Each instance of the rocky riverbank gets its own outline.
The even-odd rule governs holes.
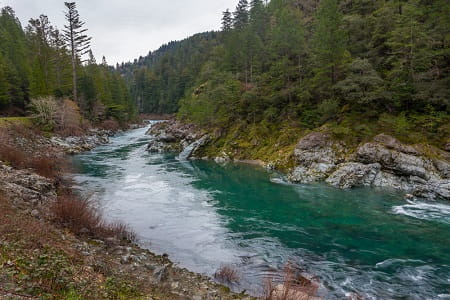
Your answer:
[[[52,216],[50,208],[57,198],[57,189],[52,181],[27,170],[16,170],[0,162],[0,189],[3,218],[9,218],[0,223],[0,279],[0,297],[10,297],[14,299],[28,298],[38,299],[31,290],[37,291],[42,289],[38,281],[27,284],[18,275],[28,273],[20,265],[19,259],[26,260],[33,267],[39,268],[38,254],[55,245],[62,248],[64,257],[77,265],[68,265],[63,267],[74,268],[62,275],[61,280],[77,280],[76,284],[90,285],[94,296],[90,299],[113,299],[112,294],[108,295],[101,294],[102,285],[106,285],[108,279],[114,278],[127,285],[122,293],[128,293],[127,289],[133,290],[135,296],[141,295],[149,299],[251,299],[244,295],[237,295],[229,292],[228,288],[214,283],[208,278],[175,266],[165,255],[158,256],[131,243],[113,238],[103,240],[77,236],[66,230],[52,225]],[[42,227],[52,234],[38,233],[45,236],[45,245],[34,245],[29,256],[13,257],[12,252],[27,252],[26,246],[13,239],[12,235],[22,230],[19,225],[14,221],[16,228],[11,232],[11,219],[20,220],[25,226]],[[75,269],[86,274],[75,274]],[[87,281],[96,279],[97,283]],[[41,237],[27,237],[32,239]],[[115,291],[103,291],[107,293]],[[57,255],[53,253],[48,255]]]
[[[432,199],[443,199],[450,200],[450,153],[430,146],[416,145],[404,145],[392,136],[381,134],[376,136],[369,142],[359,145],[355,148],[349,147],[341,142],[333,140],[329,134],[318,132],[313,132],[300,140],[295,149],[293,155],[296,165],[294,169],[289,175],[289,179],[294,182],[305,183],[323,181],[340,188],[350,188],[360,186],[371,186],[398,189],[417,197]]]
[[[234,294],[226,287],[213,282],[210,278],[190,272],[173,264],[166,255],[158,256],[127,239],[112,236],[105,238],[94,236],[83,227],[78,233],[73,231],[55,218],[54,208],[64,190],[70,189],[70,175],[61,170],[59,164],[49,164],[54,161],[62,162],[66,154],[78,153],[108,142],[113,132],[102,130],[91,130],[87,135],[79,137],[46,137],[28,128],[10,128],[1,132],[2,147],[0,168],[0,299],[163,299],[252,299],[246,295]],[[37,173],[51,174],[47,177]]]
[[[61,137],[55,136],[51,138],[48,142],[61,149],[68,154],[77,154],[82,152],[91,150],[96,147],[100,145],[109,143],[109,138],[117,133],[110,130],[90,129],[85,135],[81,136],[77,136]]]
[[[450,152],[428,145],[405,145],[390,135],[380,134],[369,141],[358,145],[349,145],[344,142],[333,138],[331,134],[326,132],[314,131],[300,139],[285,164],[293,166],[288,173],[288,179],[294,183],[308,183],[324,181],[333,186],[344,189],[361,186],[370,186],[396,189],[405,192],[411,197],[418,197],[433,200],[439,199],[450,200]],[[193,158],[212,159],[219,163],[225,163],[231,160],[256,162],[268,168],[273,168],[278,163],[267,161],[235,159],[230,151],[218,151],[212,158],[202,155],[202,147],[214,142],[213,134],[207,132],[193,125],[185,124],[175,120],[170,120],[153,126],[148,133],[154,136],[148,147],[148,151],[157,152],[173,151],[182,153],[184,158]]]

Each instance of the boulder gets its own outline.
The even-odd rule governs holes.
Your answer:
[[[298,166],[288,175],[288,179],[293,182],[300,183],[311,183],[321,181],[325,179],[332,170],[334,170],[335,166],[334,164],[320,163],[314,163],[307,167],[302,166]]]
[[[154,140],[150,141],[147,147],[147,151],[151,152],[152,153],[159,153],[170,152],[171,150],[171,149],[170,145],[167,144],[159,141],[157,140]]]
[[[413,192],[414,196],[423,198],[432,199],[445,199],[450,200],[450,179],[445,179],[443,180],[431,181],[425,184],[415,186]]]
[[[389,149],[395,150],[399,152],[407,153],[408,154],[418,155],[421,153],[414,147],[409,145],[405,145],[403,144],[395,138],[391,136],[384,134],[380,134],[373,138],[374,142],[382,145]]]
[[[429,162],[418,156],[389,149],[382,144],[374,143],[367,143],[360,147],[359,147],[356,153],[356,161],[366,164],[370,164],[379,163],[383,169],[392,171],[393,173],[404,176],[417,176],[427,180],[432,175],[428,170],[433,168]]]
[[[183,150],[193,145],[199,145],[187,156],[189,156],[205,143],[207,142],[207,138],[203,138],[205,133],[192,124],[185,124],[175,120],[171,120],[167,121],[161,122],[155,124],[145,133],[154,137],[150,142],[147,148],[149,152],[159,153],[168,152],[183,152]],[[200,140],[200,143],[196,142]]]
[[[434,165],[437,170],[438,171],[440,176],[445,179],[450,179],[450,164],[447,162],[443,160],[438,159],[434,159],[433,162]]]
[[[290,181],[300,183],[309,183],[323,180],[328,177],[328,175],[334,171],[337,165],[345,160],[346,153],[344,145],[342,143],[332,140],[328,134],[320,132],[314,132],[301,139],[294,150],[294,158],[298,166],[288,175]]]
[[[450,165],[448,161],[448,153],[431,146],[424,145],[413,146],[403,144],[392,136],[381,134],[375,137],[372,141],[359,146],[352,155],[347,155],[351,152],[341,142],[333,141],[327,133],[314,132],[301,139],[294,150],[294,157],[296,165],[288,177],[290,181],[298,183],[308,183],[325,180],[329,184],[341,188],[349,188],[357,186],[373,186],[398,189],[416,196],[431,199],[450,199]]]
[[[368,165],[354,162],[350,162],[348,163],[344,163],[339,165],[337,170],[330,175],[326,180],[328,184],[341,188],[346,189],[358,186],[370,186],[374,181],[381,168],[381,165],[377,163]]]

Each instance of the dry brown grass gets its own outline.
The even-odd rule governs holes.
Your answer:
[[[0,160],[8,163],[12,166],[16,168],[22,168],[26,166],[26,161],[27,159],[25,153],[9,145],[2,142],[1,144],[0,142]]]
[[[74,253],[67,250],[62,241],[60,243],[60,236],[49,223],[40,221],[26,214],[20,213],[17,209],[12,207],[10,201],[4,196],[0,195],[0,240],[7,240],[11,242],[22,242],[24,247],[30,250],[50,246],[54,249],[63,250],[72,254]]]
[[[300,270],[294,263],[288,263],[284,268],[282,276],[282,282],[276,283],[271,278],[267,278],[264,287],[263,299],[268,300],[306,300],[319,299],[315,297],[317,292],[319,285],[315,282],[307,278],[300,274]]]
[[[48,178],[57,180],[61,180],[63,175],[69,168],[67,162],[62,159],[58,158],[41,157],[31,157],[27,163],[28,167],[33,169],[40,175]]]
[[[214,278],[221,283],[226,283],[230,284],[231,283],[238,283],[240,280],[240,274],[238,270],[234,268],[230,265],[223,265],[214,273]]]
[[[120,222],[110,223],[106,222],[92,201],[87,198],[81,198],[68,191],[62,191],[57,200],[53,205],[51,209],[56,223],[71,230],[75,235],[84,236],[82,235],[103,239],[111,237],[132,242],[136,242],[136,235],[128,226]]]
[[[44,156],[34,156],[27,153],[18,148],[2,143],[0,146],[0,160],[6,162],[11,166],[18,169],[32,169],[38,174],[44,177],[57,181],[61,180],[63,173],[69,169],[68,165],[63,159],[55,157],[51,158]]]
[[[37,146],[33,146],[33,144],[40,133],[23,126],[13,126],[7,129],[0,127],[0,160],[17,169],[32,169],[40,175],[54,180],[58,182],[62,179],[62,175],[70,169],[67,161],[61,157],[48,157],[49,153],[48,149],[40,148]]]

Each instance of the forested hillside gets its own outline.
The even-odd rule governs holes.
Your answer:
[[[360,140],[385,130],[410,142],[426,141],[438,144],[444,143],[450,134],[450,3],[446,0],[373,1],[361,0],[273,0],[266,4],[261,0],[240,0],[234,12],[226,11],[223,16],[223,27],[220,33],[197,36],[176,44],[176,51],[169,51],[164,55],[146,57],[127,67],[127,74],[134,74],[132,85],[135,89],[134,98],[143,100],[142,109],[149,112],[172,112],[179,107],[179,116],[202,125],[228,131],[242,127],[262,139],[287,128],[296,132],[319,127],[326,124],[335,135]]]
[[[56,99],[73,98],[73,83],[71,54],[65,38],[65,34],[52,25],[45,15],[30,20],[27,26],[23,28],[13,9],[5,6],[1,11],[0,18],[0,115],[11,116],[24,115],[29,111],[30,100],[48,96],[52,96]],[[94,121],[111,117],[126,119],[134,114],[134,106],[125,83],[120,74],[106,64],[105,59],[101,64],[97,64],[91,52],[88,48],[76,58],[76,66],[78,73],[77,91],[79,96],[76,102],[84,116]],[[86,56],[86,60],[82,57]]]
[[[119,71],[124,75],[130,87],[132,97],[142,112],[161,113],[175,113],[178,109],[178,101],[184,96],[186,91],[196,84],[198,75],[200,73],[203,63],[209,59],[213,48],[219,45],[219,33],[215,32],[208,32],[195,35],[182,41],[174,41],[164,45],[154,52],[150,52],[147,56],[138,58],[132,63],[128,63],[118,66]]]

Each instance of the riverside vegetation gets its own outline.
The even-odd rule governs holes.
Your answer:
[[[125,225],[105,222],[91,201],[78,198],[70,189],[65,154],[79,153],[106,142],[111,134],[136,119],[138,112],[176,114],[176,119],[151,128],[156,137],[149,146],[150,151],[180,151],[185,158],[210,158],[220,163],[235,160],[259,163],[288,172],[290,181],[308,183],[322,180],[341,188],[365,185],[397,188],[419,197],[434,199],[450,199],[450,104],[450,4],[445,0],[368,1],[364,0],[271,0],[240,0],[234,12],[223,12],[222,31],[201,33],[179,42],[171,42],[145,57],[111,67],[104,58],[98,64],[89,46],[91,40],[73,2],[65,3],[67,26],[60,32],[43,14],[23,27],[10,6],[2,8],[0,16],[0,117],[0,177],[0,297],[15,298],[115,299],[152,297],[157,299],[248,298],[244,295],[236,295],[203,277],[173,266],[166,256],[157,256],[132,244],[134,235]],[[281,287],[268,285],[267,298],[311,298],[315,291],[314,285],[304,283],[300,278],[300,288],[291,289],[291,278]],[[225,282],[238,280],[239,272],[226,266],[217,272],[217,278]],[[292,270],[287,270],[286,278],[292,277]]]
[[[309,182],[326,179],[337,170],[340,163],[381,164],[382,170],[391,173],[376,181],[372,180],[380,173],[372,168],[373,178],[353,184],[338,183],[330,178],[338,186],[350,186],[362,184],[399,187],[410,192],[416,191],[415,182],[440,182],[426,189],[433,190],[437,185],[445,189],[443,198],[449,198],[448,155],[450,148],[449,86],[449,4],[445,1],[283,1],[273,0],[266,4],[258,0],[249,2],[241,0],[234,12],[224,11],[222,31],[200,34],[179,42],[172,42],[157,51],[119,68],[131,86],[132,96],[143,111],[156,112],[168,111],[176,113],[178,119],[207,130],[209,140],[196,155],[200,157],[226,157],[239,160],[261,160],[279,169],[293,173],[292,180],[298,182]],[[365,144],[388,139],[395,144],[413,145],[414,152],[397,150],[387,155],[389,161],[408,154],[408,163],[429,170],[420,174],[390,166],[379,157],[365,160],[351,157]],[[303,159],[296,148],[300,140],[311,135],[323,139],[322,145],[311,143],[311,153],[325,146],[334,158]],[[347,164],[345,169],[363,179],[370,171],[364,166]],[[403,178],[387,178],[393,173]],[[428,192],[416,192],[422,196]]]

